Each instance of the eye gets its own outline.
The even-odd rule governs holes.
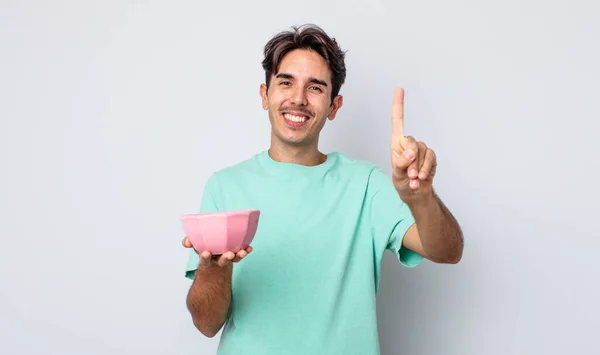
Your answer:
[[[316,86],[313,86],[308,89],[313,90],[315,90],[321,92],[322,92],[322,89],[320,87]]]
[[[283,85],[288,86],[292,84],[288,81],[282,81],[281,80],[280,85]]]

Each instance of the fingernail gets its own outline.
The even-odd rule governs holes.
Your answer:
[[[423,172],[422,171],[419,175],[420,180],[421,179],[425,179],[426,177],[425,173]]]
[[[403,154],[405,158],[410,159],[412,159],[414,155],[413,151],[411,150],[406,150]]]
[[[418,176],[418,171],[415,169],[411,169],[409,173],[410,177],[415,178]]]

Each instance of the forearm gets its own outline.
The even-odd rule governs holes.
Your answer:
[[[455,218],[435,193],[433,191],[429,197],[420,199],[409,204],[417,225],[420,239],[424,250],[429,258],[437,262],[448,263],[457,263],[462,258],[463,244],[463,237],[461,229]]]
[[[226,319],[231,300],[231,289],[232,265],[223,268],[217,267],[199,267],[195,274],[194,280],[187,297],[187,306],[192,316],[194,324],[198,330],[208,337],[212,337],[216,335],[224,323]]]

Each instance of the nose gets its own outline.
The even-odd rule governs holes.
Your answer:
[[[293,105],[301,106],[305,106],[308,104],[306,96],[306,92],[302,86],[297,86],[295,90],[294,90],[292,94],[291,99]]]

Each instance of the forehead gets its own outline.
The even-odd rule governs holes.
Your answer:
[[[314,78],[322,80],[330,84],[330,70],[325,59],[313,50],[297,49],[286,54],[281,61],[279,67],[279,72],[276,74],[283,73],[290,74],[300,80]]]

